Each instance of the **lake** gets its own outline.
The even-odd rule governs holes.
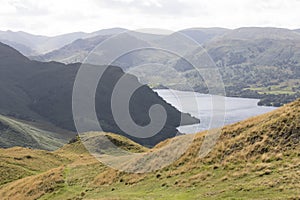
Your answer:
[[[208,94],[204,94],[192,92],[172,90],[166,89],[159,89],[155,90],[164,100],[171,104],[175,107],[182,112],[189,113],[193,116],[198,118],[201,122],[198,124],[182,126],[178,127],[178,130],[183,133],[193,133],[201,131],[210,129],[210,127],[213,127],[212,122],[212,118],[213,108],[217,107],[213,105],[212,100],[214,96]],[[228,97],[224,97],[223,105],[225,106],[223,112],[222,116],[224,115],[222,122],[218,123],[219,124],[224,123],[224,125],[230,124],[241,121],[250,117],[258,115],[269,112],[277,108],[276,107],[257,106],[259,99],[240,98]]]

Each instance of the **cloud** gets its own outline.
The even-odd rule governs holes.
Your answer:
[[[45,6],[45,4],[40,3],[42,2],[38,2],[31,0],[12,0],[14,1],[9,1],[11,2],[10,5],[14,7],[16,15],[27,16],[36,16],[36,17],[48,14],[50,13],[49,8]]]
[[[49,1],[31,0],[0,0],[0,11],[1,15],[0,22],[0,30],[21,30],[33,33],[51,35],[77,31],[84,31],[89,32],[98,30],[103,28],[118,27],[122,27],[131,29],[146,28],[159,28],[175,30],[191,27],[221,27],[234,28],[244,26],[271,26],[291,28],[299,28],[296,23],[300,18],[299,7],[300,9],[300,0],[242,0],[181,0],[81,0],[53,0]]]
[[[108,8],[115,9],[119,9],[124,10],[133,11],[137,13],[148,15],[153,14],[160,15],[177,16],[183,14],[191,8],[188,4],[183,1],[179,0],[126,0],[101,0],[103,1],[98,1],[101,6],[104,6]]]

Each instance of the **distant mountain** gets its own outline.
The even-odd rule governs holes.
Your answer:
[[[125,31],[127,31],[127,29],[121,28],[111,28],[107,29],[102,29],[98,31],[96,31],[88,34],[86,35],[89,35],[84,37],[91,37],[101,35],[113,35],[121,33]]]
[[[91,38],[85,39],[78,39],[69,44],[68,44],[61,48],[57,50],[52,51],[43,55],[35,56],[31,56],[30,58],[34,60],[45,61],[53,61],[62,62],[68,64],[72,63],[83,62],[83,61],[91,50],[101,42],[105,40],[109,36],[96,36]]]
[[[106,45],[104,49],[95,49],[99,45],[107,39],[109,39],[112,35],[104,35],[96,36],[91,38],[83,39],[79,39],[59,49],[43,55],[37,56],[31,56],[30,58],[34,60],[45,61],[56,61],[68,64],[70,63],[83,62],[86,58],[93,50],[97,51],[99,59],[107,60],[108,55],[112,54],[117,55],[117,52],[121,52],[125,49],[138,49],[144,47],[151,47],[151,44],[154,43],[162,44],[164,41],[167,46],[170,42],[170,40],[167,36],[131,31],[129,32],[125,32],[119,35],[113,39]],[[125,70],[133,66],[133,64],[136,65],[159,59],[161,52],[157,53],[153,51],[151,53],[143,51],[137,51],[130,54],[122,55],[122,58],[117,60],[112,64],[119,66]],[[177,48],[178,43],[173,45],[174,48]]]
[[[188,28],[190,29],[185,29],[178,32],[184,34],[187,36],[191,38],[200,44],[202,44],[218,36],[220,36],[230,31],[230,29],[220,28]]]
[[[278,80],[278,74],[283,78],[283,76],[287,76],[285,80],[286,81],[290,79],[299,79],[300,53],[300,34],[294,32],[286,29],[270,28],[241,28],[230,32],[216,39],[205,45],[205,47],[210,55],[220,68],[230,68],[234,69],[239,68],[248,68],[252,73],[256,73],[255,69],[260,68],[265,70],[258,72],[256,77],[260,76],[260,80],[255,80],[255,76],[251,76],[252,78],[248,84],[265,84]],[[265,79],[268,77],[261,77],[260,75],[267,76],[266,72],[271,80]],[[275,72],[272,68],[276,67]],[[268,66],[268,69],[264,68]]]
[[[28,121],[49,122],[59,127],[73,131],[75,130],[72,112],[72,93],[75,77],[80,66],[80,63],[70,65],[54,62],[44,63],[30,60],[9,46],[0,43],[0,95],[0,113],[4,115],[13,116],[20,119],[24,119]],[[126,74],[118,67],[111,66],[108,67],[99,83],[96,94],[96,109],[100,123],[104,130],[122,134],[144,145],[153,145],[167,138],[174,137],[177,133],[176,127],[180,125],[181,117],[181,113],[152,91],[148,86],[144,86],[139,83],[136,77]],[[166,109],[168,116],[165,126],[161,132],[150,138],[141,139],[129,136],[119,129],[113,118],[111,107],[111,96],[115,85],[120,78],[125,76],[131,84],[139,84],[140,88],[134,94],[130,103],[130,112],[134,120],[140,125],[145,125],[149,123],[148,108],[154,104],[161,104]],[[183,114],[183,123],[188,124],[200,122],[187,114]],[[104,66],[89,66],[93,69],[100,68],[104,68]]]
[[[269,98],[264,105],[281,105],[296,99],[299,95],[300,89],[300,33],[286,29],[272,28],[259,28],[251,27],[249,28],[241,28],[229,31],[203,44],[203,46],[217,66],[222,76],[226,89],[227,96],[238,96],[260,98]],[[207,91],[206,87],[204,82],[199,82],[199,76],[190,64],[181,59],[176,62],[175,68],[183,71],[189,79],[190,83],[194,84],[194,88],[198,91]],[[196,60],[201,57],[203,52],[197,50],[187,55],[187,58]]]
[[[194,139],[185,153],[173,163],[161,169],[148,173],[125,173],[104,165],[88,152],[82,142],[78,139],[54,152],[41,151],[22,148],[0,149],[0,173],[2,178],[0,182],[0,196],[5,199],[25,199],[29,200],[38,199],[104,199],[118,199],[121,195],[122,199],[144,199],[146,190],[148,199],[243,199],[299,199],[299,184],[300,176],[299,172],[300,132],[300,99],[292,103],[272,112],[245,120],[222,128],[220,137],[212,151],[205,157],[198,157],[205,138],[211,137],[207,131],[193,135]],[[166,157],[174,155],[173,149],[168,149],[166,145],[183,141],[191,135],[179,136],[163,142],[151,149],[144,148],[126,138],[113,134],[107,133],[105,137],[120,148],[132,153],[143,153],[140,159],[132,161],[131,166],[136,169],[145,167],[149,169],[154,168],[162,162]],[[118,158],[126,162],[127,154]],[[146,155],[151,155],[151,162],[145,159]],[[99,144],[105,145],[105,141],[98,140]]]
[[[3,40],[3,39],[0,41],[16,49],[18,49],[18,51],[24,55],[33,55],[35,54],[34,50],[33,50],[29,47],[23,44],[8,40]]]
[[[113,52],[119,49],[118,45],[122,44],[123,48],[130,47],[134,45],[138,47],[149,46],[159,47],[162,51],[159,50],[136,52],[125,55],[118,59],[114,64],[119,66],[123,69],[138,76],[140,80],[154,87],[163,85],[175,89],[186,90],[188,85],[197,91],[207,93],[208,89],[196,70],[190,64],[185,61],[185,58],[199,62],[199,66],[210,64],[200,58],[205,54],[196,43],[186,38],[186,36],[191,38],[201,44],[211,58],[216,64],[222,76],[228,96],[246,97],[263,99],[260,105],[272,105],[279,106],[285,103],[295,100],[300,94],[300,82],[299,78],[300,60],[300,33],[291,30],[279,28],[269,28],[247,27],[232,30],[219,28],[195,28],[183,30],[169,35],[149,35],[136,32],[129,32],[127,36],[122,38],[110,45],[109,50]],[[76,41],[58,50],[35,58],[39,60],[48,61],[53,60],[68,63],[83,61],[90,51],[97,46],[104,39],[102,35],[94,38],[85,39]],[[175,52],[179,52],[183,59],[178,58],[179,55],[173,55],[163,52],[163,48]],[[98,52],[104,59],[109,56],[103,52]],[[164,65],[164,67],[150,67],[158,63]]]
[[[28,56],[31,55],[35,55],[39,54],[59,48],[77,39],[85,36],[86,34],[82,32],[73,33],[57,36],[52,37],[36,35],[31,34],[23,32],[4,31],[0,31],[0,42],[7,44],[12,46],[21,52]],[[25,50],[28,49],[30,50]]]
[[[56,61],[66,63],[66,64],[79,62],[83,62],[87,55],[102,42],[107,39],[113,35],[98,35],[93,37],[83,39],[79,39],[61,48],[45,54],[37,56],[31,56],[30,58],[34,60],[45,61]],[[121,43],[125,48],[136,46],[137,47],[142,45],[140,44],[144,44],[144,46],[150,46],[149,42],[152,42],[160,39],[165,36],[152,34],[131,31],[129,32],[125,32],[118,36],[118,43],[117,41],[109,47],[109,51],[113,49],[118,50]],[[127,62],[124,62],[120,65],[131,65]]]
[[[124,31],[127,29],[117,28],[110,29],[105,29],[90,33],[78,32],[71,33],[55,36],[51,36],[53,37],[47,36],[35,35],[20,31],[19,32],[7,31],[0,31],[0,42],[7,44],[15,48],[22,53],[27,56],[33,56],[47,53],[60,48],[76,40],[81,38],[85,38],[94,37],[100,35],[111,35],[119,33]]]
[[[137,40],[141,40],[145,42],[150,44],[152,43],[162,47],[163,48],[175,49],[175,48],[191,50],[190,49],[189,43],[185,44],[182,42],[178,42],[179,37],[187,36],[200,43],[201,44],[217,36],[224,34],[229,29],[217,28],[194,28],[190,29],[187,29],[174,33],[170,35],[166,35],[157,33],[150,33],[144,32],[132,31],[126,32],[131,36],[127,38],[125,37],[123,38],[124,42],[127,40],[134,42],[132,36]],[[35,56],[30,57],[35,60],[44,61],[56,61],[66,63],[82,62],[87,55],[91,51],[101,42],[105,39],[109,38],[108,36],[115,35],[113,34],[124,32],[126,29],[110,29],[108,30],[103,30],[96,32],[92,33],[91,35],[95,34],[97,36],[94,37],[82,39],[77,40],[61,48],[48,53],[43,55]],[[131,63],[122,63],[125,65],[129,65]],[[129,43],[127,42],[129,46],[130,45],[135,45]],[[116,46],[112,47],[113,48],[119,48]],[[188,46],[180,46],[183,44]],[[151,60],[151,58],[148,59]]]
[[[257,28],[241,28],[229,31],[222,35],[215,38],[204,44],[204,48],[208,51],[209,54],[219,67],[225,67],[243,64],[249,64],[257,66],[259,65],[264,66],[276,66],[289,64],[294,65],[298,63],[298,49],[300,38],[300,34],[287,29],[271,28]]]
[[[300,29],[296,29],[292,31],[300,32]]]

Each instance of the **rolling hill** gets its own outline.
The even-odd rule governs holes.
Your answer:
[[[204,158],[199,157],[199,150],[207,132],[198,133],[194,136],[194,140],[186,152],[174,163],[162,169],[149,173],[134,174],[122,172],[106,167],[89,154],[79,140],[75,140],[71,143],[54,152],[39,151],[22,148],[1,149],[0,168],[3,177],[0,189],[0,194],[3,199],[22,199],[26,200],[37,199],[299,199],[300,195],[300,161],[299,157],[300,127],[300,99],[272,112],[224,127],[221,136],[213,150]],[[144,148],[120,136],[108,133],[107,137],[117,145],[129,151],[150,154],[160,151],[165,145],[174,140],[181,140],[190,135],[181,136],[162,142],[152,149]]]
[[[265,99],[262,104],[265,105],[273,105],[277,106],[294,100],[299,97],[300,85],[299,86],[300,68],[299,52],[300,38],[300,34],[292,30],[275,28],[263,28],[249,27],[236,29],[229,31],[220,36],[216,37],[203,45],[206,50],[216,64],[221,74],[226,90],[227,96],[234,96],[256,98]],[[196,91],[207,91],[205,83],[199,81],[199,76],[190,64],[181,59],[176,63],[175,68],[180,69],[187,77]],[[197,50],[186,56],[196,60],[201,57],[203,52]]]
[[[190,28],[182,30],[181,30],[178,32],[186,35],[194,40],[200,44],[203,44],[209,41],[214,38],[222,35],[230,31],[229,29],[221,28],[215,27],[217,28]]]
[[[191,38],[200,44],[202,44],[214,38],[223,34],[230,30],[221,28],[193,28],[189,29],[185,29],[178,32],[173,33],[169,35],[166,33],[152,33],[151,30],[145,30],[145,32],[131,31],[127,32],[128,35],[121,36],[123,41],[119,44],[125,45],[134,45],[135,42],[139,40],[144,41],[142,42],[152,44],[157,44],[163,47],[169,47],[172,49],[179,48],[185,48],[189,50],[189,46],[185,47],[179,46],[184,43],[178,42],[178,35],[184,35]],[[31,56],[31,58],[36,60],[43,61],[56,61],[66,63],[83,62],[86,56],[100,43],[111,36],[116,34],[104,34],[107,36],[105,37],[101,30],[102,35],[97,32],[94,33],[95,37],[83,38],[75,41],[60,48],[42,55],[35,56]],[[128,61],[120,64],[126,66],[137,60],[141,59],[135,57],[143,57],[144,60],[146,56],[140,53],[139,55],[127,60]],[[158,56],[153,53],[148,61]],[[110,48],[114,49],[118,49],[118,44],[116,44]],[[117,31],[119,32],[114,33],[121,33],[121,31]],[[151,31],[148,34],[147,31]],[[190,44],[184,44],[187,45],[192,45]]]
[[[102,42],[112,36],[110,35],[99,35],[101,36],[97,36],[85,39],[79,39],[59,49],[40,56],[31,57],[31,59],[42,61],[56,61],[64,63],[70,63],[83,62],[90,52]],[[122,45],[128,46],[132,45],[133,46],[140,43],[147,43],[131,35],[125,34],[124,34],[122,39],[123,39]],[[110,48],[118,50],[119,49],[115,46],[110,47]],[[118,45],[121,43],[117,43],[114,45]],[[101,63],[99,64],[103,64],[105,63]]]
[[[296,30],[292,30],[280,28],[260,27],[245,27],[231,30],[219,28],[193,28],[179,31],[170,35],[166,35],[158,37],[146,37],[138,33],[129,34],[132,37],[125,37],[120,41],[111,44],[111,49],[118,49],[118,44],[125,46],[143,42],[147,44],[142,46],[154,46],[162,49],[175,50],[174,52],[179,52],[183,58],[160,51],[154,51],[132,52],[127,55],[123,55],[115,64],[125,70],[133,73],[153,87],[162,85],[173,89],[188,90],[183,84],[186,80],[193,90],[204,93],[208,93],[208,88],[199,74],[185,59],[200,61],[199,66],[203,66],[207,64],[205,60],[201,60],[202,56],[207,53],[215,63],[222,76],[226,91],[227,96],[236,97],[258,98],[261,99],[260,105],[279,106],[292,101],[299,97],[300,89],[299,55],[300,35]],[[32,58],[44,61],[50,61],[52,60],[69,63],[81,61],[86,57],[91,50],[104,40],[102,36],[76,41],[62,48],[44,55]],[[202,45],[206,52],[201,50],[196,44],[183,38],[182,34],[191,38]],[[110,55],[104,52],[100,52],[103,57]],[[136,66],[137,66],[143,69],[137,69]]]
[[[110,29],[104,29],[90,33],[80,32],[76,32],[65,34],[54,36],[46,36],[36,35],[20,31],[16,32],[10,31],[0,31],[0,42],[4,43],[11,46],[19,51],[23,54],[27,56],[33,56],[47,53],[60,48],[78,39],[85,38],[93,37],[101,35],[111,35],[119,33],[124,31],[127,29],[119,28],[112,28]]]

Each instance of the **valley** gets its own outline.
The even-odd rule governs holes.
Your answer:
[[[111,63],[120,67],[126,72],[133,73],[142,79],[145,79],[149,85],[155,88],[163,86],[172,89],[177,89],[186,91],[191,90],[202,93],[208,93],[208,89],[205,82],[201,81],[201,74],[196,70],[199,66],[192,66],[183,59],[187,58],[200,62],[199,65],[205,66],[207,60],[199,60],[203,54],[208,54],[218,69],[223,79],[227,97],[257,98],[261,100],[258,105],[273,106],[278,107],[299,98],[300,87],[299,82],[299,46],[300,36],[299,32],[293,30],[278,28],[245,27],[236,29],[208,28],[195,28],[187,29],[165,35],[157,33],[144,33],[123,29],[113,32],[108,31],[103,34],[96,35],[90,34],[91,36],[87,38],[81,38],[45,54],[41,54],[29,57],[32,59],[42,61],[56,61],[69,64],[70,63],[83,62],[86,57],[102,43],[111,37],[120,37],[125,48],[148,46],[158,46],[164,49],[180,50],[182,58],[160,52],[134,52],[119,59]],[[162,76],[158,75],[154,67],[155,63],[164,63],[165,67],[161,70]],[[191,86],[189,88],[182,85],[187,80]],[[110,52],[98,52],[105,57]],[[118,44],[117,40],[111,47],[113,49],[119,49],[113,45]],[[147,69],[141,68],[144,64],[148,65]],[[139,73],[139,68],[144,74]],[[174,77],[174,72],[178,74]]]
[[[38,200],[129,199],[285,199],[294,200],[300,198],[300,110],[299,31],[280,28],[247,27],[234,29],[216,28],[192,28],[166,34],[138,32],[121,28],[105,29],[89,33],[77,32],[50,37],[19,32],[5,31],[0,32],[0,190],[0,200]],[[79,97],[75,95],[78,77],[83,68],[87,74],[81,81]],[[212,74],[200,74],[215,70],[223,82],[218,85]],[[164,119],[163,127],[154,135],[148,127],[158,128]],[[78,110],[82,115],[76,115],[74,108],[77,101],[82,103]],[[135,50],[110,60],[128,49]],[[101,75],[95,87],[89,84]],[[95,102],[91,112],[89,97]],[[164,109],[166,117],[156,110]],[[221,98],[225,101],[213,101]],[[215,84],[220,86],[215,91]],[[130,87],[137,89],[131,92]]]

